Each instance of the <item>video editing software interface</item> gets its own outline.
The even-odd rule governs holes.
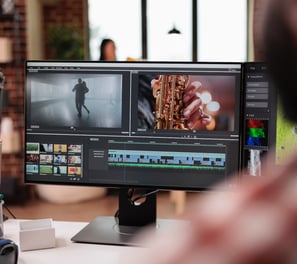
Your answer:
[[[82,62],[26,61],[25,116],[26,120],[25,137],[26,144],[25,181],[35,183],[48,183],[120,187],[125,186],[180,189],[201,189],[206,188],[219,181],[230,179],[230,175],[240,170],[240,110],[242,91],[242,63],[161,63],[135,62]],[[263,121],[263,131],[268,120],[264,117],[249,119]],[[246,150],[252,150],[251,145]],[[263,143],[265,138],[260,138]]]

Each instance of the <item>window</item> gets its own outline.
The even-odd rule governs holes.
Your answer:
[[[203,61],[245,61],[247,57],[247,0],[198,0],[198,12],[197,16],[198,26],[198,60]]]
[[[125,1],[117,0],[89,0],[89,17],[90,39],[90,57],[94,60],[98,60],[100,54],[99,49],[102,39],[107,38],[113,39],[117,48],[117,60],[126,60],[127,57],[140,58],[141,54],[141,1],[137,0],[129,0]]]
[[[192,0],[164,0],[160,1],[156,0],[147,0],[148,48],[148,60],[192,60]],[[180,34],[167,34],[174,27],[180,31]]]
[[[247,0],[161,0],[146,0],[142,1],[136,0],[128,0],[124,1],[120,0],[89,0],[90,51],[91,59],[97,60],[99,57],[99,46],[103,38],[110,38],[114,40],[117,46],[117,58],[120,60],[125,60],[129,57],[141,59],[142,54],[147,54],[147,59],[160,61],[165,60],[179,60],[188,61],[193,59],[193,54],[198,54],[198,61],[246,61],[247,57]],[[141,12],[142,4],[146,4],[147,16],[146,14],[147,34],[147,43],[142,43],[142,25]],[[167,34],[174,27],[179,30],[182,34]],[[197,3],[197,12],[193,11],[193,7],[192,3]],[[197,46],[194,44],[193,35],[197,40]],[[193,28],[197,28],[197,32],[193,32]],[[198,21],[195,25],[193,21]],[[197,16],[194,19],[193,14]]]

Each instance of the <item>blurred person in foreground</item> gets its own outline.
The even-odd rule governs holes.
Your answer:
[[[130,256],[126,256],[125,263],[134,264],[192,264],[197,263],[210,264],[243,264],[247,263],[278,264],[297,263],[297,149],[296,154],[291,157],[286,166],[280,167],[274,167],[272,157],[267,157],[266,164],[261,177],[256,182],[245,176],[235,193],[222,192],[208,193],[187,208],[184,218],[189,220],[188,224],[182,227],[169,230],[157,236],[151,234],[151,230],[141,236],[146,246],[143,250]],[[265,48],[265,59],[271,72],[273,81],[276,85],[281,96],[286,117],[292,121],[297,121],[297,0],[268,0],[267,15],[265,22],[263,44]]]

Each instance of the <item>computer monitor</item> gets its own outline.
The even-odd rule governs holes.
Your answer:
[[[140,226],[156,222],[156,195],[146,197],[147,207],[131,204],[126,190],[133,188],[144,189],[150,191],[157,189],[176,190],[209,190],[216,183],[225,181],[227,188],[235,188],[238,179],[229,176],[241,170],[241,155],[240,118],[242,95],[242,63],[130,62],[62,61],[26,61],[25,107],[25,157],[25,182],[30,183],[117,187],[121,190],[119,197],[119,227]],[[98,237],[90,238],[102,220],[96,219],[84,235],[74,237],[73,241],[98,243]],[[115,238],[110,243],[104,238],[102,243],[130,244],[121,231],[116,233],[114,221],[103,226],[104,230],[113,229]],[[100,237],[110,237],[109,233]]]

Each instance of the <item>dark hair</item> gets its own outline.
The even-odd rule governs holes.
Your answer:
[[[104,39],[103,39],[100,45],[100,56],[99,60],[104,60],[102,61],[106,60],[105,53],[105,47],[108,43],[112,42],[113,44],[114,42],[112,39],[106,38]]]
[[[297,122],[297,113],[296,115],[297,105],[297,43],[294,34],[294,30],[290,24],[288,11],[292,8],[291,4],[296,4],[295,2],[286,0],[269,0],[271,1],[268,9],[264,27],[264,32],[263,45],[265,56],[265,61],[267,62],[271,77],[277,92],[280,96],[283,109],[286,119]],[[297,31],[297,24],[296,26],[296,33]]]

